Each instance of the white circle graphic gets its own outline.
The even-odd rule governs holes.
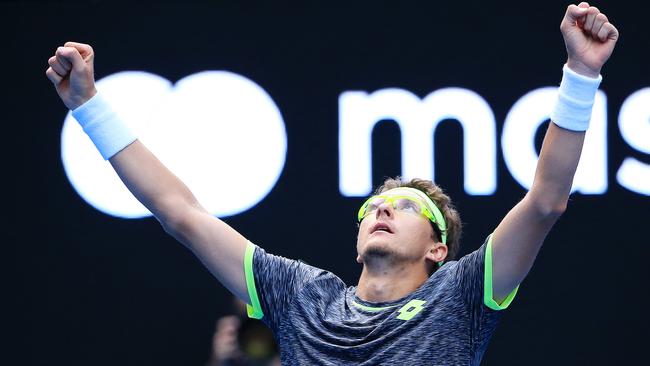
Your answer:
[[[175,174],[186,183],[204,207],[213,214],[221,217],[241,213],[261,201],[275,185],[284,167],[287,145],[285,126],[280,111],[269,95],[256,83],[238,74],[222,71],[207,71],[187,76],[174,84],[159,76],[144,72],[120,72],[97,81],[97,88],[126,123],[133,128],[142,142]],[[152,214],[136,200],[121,182],[109,163],[104,160],[69,112],[61,133],[62,160],[67,177],[80,196],[93,207],[109,215],[126,218],[140,218]]]

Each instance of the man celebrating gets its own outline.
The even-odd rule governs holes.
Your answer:
[[[337,276],[304,263],[268,254],[201,207],[187,187],[165,167],[133,134],[95,90],[93,75],[93,52],[90,46],[71,42],[57,49],[46,72],[62,100],[129,189],[160,221],[165,230],[192,250],[225,287],[248,304],[248,315],[262,320],[272,329],[280,347],[282,364],[301,364],[370,365],[401,363],[409,365],[478,365],[503,309],[509,305],[532,265],[545,237],[559,216],[565,209],[591,115],[591,110],[600,81],[600,70],[613,51],[619,32],[598,9],[584,2],[568,7],[560,27],[565,40],[568,56],[556,104],[540,155],[533,184],[529,192],[506,216],[478,250],[456,261],[461,227],[459,216],[442,190],[430,181],[389,179],[363,204],[358,214],[357,261],[364,265],[357,287],[347,287]]]

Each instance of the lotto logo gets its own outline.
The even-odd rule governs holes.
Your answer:
[[[406,304],[397,311],[398,313],[397,319],[403,320],[407,321],[411,319],[421,311],[424,307],[425,301],[421,300],[413,299]]]

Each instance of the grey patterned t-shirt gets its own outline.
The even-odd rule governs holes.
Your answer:
[[[249,242],[245,258],[245,269],[252,306],[248,306],[249,316],[260,319],[272,329],[279,346],[282,365],[462,365],[479,365],[500,316],[498,309],[506,308],[515,296],[516,288],[500,306],[491,299],[491,244],[489,238],[480,248],[457,261],[448,262],[441,267],[417,290],[397,301],[378,303],[364,301],[355,295],[356,287],[347,287],[340,278],[330,272],[296,261],[268,253]],[[484,288],[484,282],[490,282],[488,292]]]

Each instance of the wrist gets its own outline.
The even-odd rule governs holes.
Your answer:
[[[81,96],[81,95],[70,98],[70,102],[68,106],[70,110],[75,110],[81,106],[94,97],[97,93],[97,91],[95,87],[93,87],[91,91],[86,95]]]
[[[571,70],[580,75],[591,78],[598,78],[600,74],[600,68],[594,69],[581,62],[575,60],[568,57],[566,64]]]
[[[133,142],[137,137],[129,127],[112,109],[110,105],[102,96],[95,91],[95,95],[73,110],[72,115],[79,123],[84,131],[90,138],[97,148],[104,159],[107,160]]]
[[[565,129],[575,131],[585,131],[588,129],[595,97],[602,78],[599,74],[597,78],[588,77],[573,70],[566,64],[563,69],[563,76],[562,81],[558,90],[558,98],[551,114],[551,120],[557,125]]]

